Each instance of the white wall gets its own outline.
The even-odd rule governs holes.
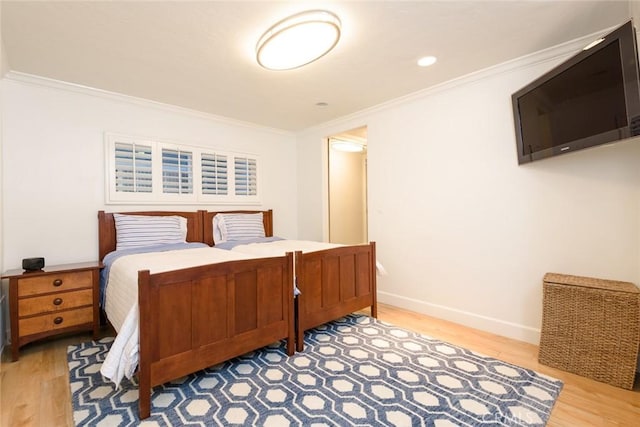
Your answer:
[[[378,279],[379,301],[412,309],[522,340],[538,343],[541,320],[542,278],[547,271],[640,282],[638,263],[640,256],[640,140],[631,140],[518,166],[510,94],[566,58],[567,45],[559,52],[547,52],[497,67],[384,106],[300,133],[298,143],[300,235],[305,238],[320,238],[324,232],[323,172],[318,153],[324,137],[361,125],[368,125],[369,239],[377,242],[377,255],[389,274]]]
[[[104,131],[155,138],[189,144],[259,154],[261,177],[261,206],[243,206],[248,209],[274,209],[274,232],[284,237],[297,237],[295,137],[289,133],[231,122],[175,108],[89,90],[83,90],[36,78],[10,74],[3,83],[4,136],[3,181],[4,206],[3,213],[4,234],[2,242],[4,268],[19,268],[24,257],[44,256],[47,264],[88,261],[97,259],[97,211],[102,209],[110,211],[162,209],[194,210],[198,209],[223,210],[241,206],[196,205],[192,206],[105,206],[105,166]]]

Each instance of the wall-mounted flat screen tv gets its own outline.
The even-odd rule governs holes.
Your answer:
[[[525,163],[598,145],[621,140],[640,134],[640,85],[636,36],[631,20],[573,57],[561,64],[512,95],[519,165]]]

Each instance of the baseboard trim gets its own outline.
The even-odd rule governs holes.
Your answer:
[[[515,323],[441,305],[431,303],[403,296],[382,291],[378,291],[378,301],[382,303],[391,305],[461,324],[470,327],[514,339],[538,345],[540,340],[540,329],[538,329]]]

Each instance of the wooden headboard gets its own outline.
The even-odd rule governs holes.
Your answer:
[[[265,236],[269,237],[273,236],[273,216],[271,208],[270,210],[260,211],[241,210],[233,211],[227,211],[215,212],[205,211],[203,217],[203,242],[211,246],[214,246],[213,231],[213,217],[218,214],[243,213],[249,214],[262,213],[265,232]]]
[[[181,216],[187,218],[187,242],[203,242],[203,217],[206,211],[189,212],[167,211],[147,211],[145,212],[122,212],[122,214],[133,215],[164,216]],[[107,213],[103,211],[98,211],[99,250],[99,259],[103,260],[104,256],[116,249],[116,231],[113,213]]]

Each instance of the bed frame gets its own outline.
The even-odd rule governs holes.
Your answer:
[[[293,253],[284,256],[225,262],[154,274],[146,270],[138,273],[138,293],[140,316],[139,405],[140,420],[150,416],[152,387],[181,377],[283,339],[287,339],[287,354],[293,355],[295,336],[294,324],[293,271]],[[137,212],[129,214],[162,215],[181,215],[188,219],[188,241],[202,241],[202,227],[203,211],[193,212]],[[99,211],[99,243],[101,260],[109,247],[115,248],[115,228],[112,215]]]
[[[319,251],[304,253],[298,251],[295,255],[297,286],[301,293],[296,299],[296,351],[304,351],[304,331],[363,309],[369,309],[372,317],[377,318],[377,297],[375,241],[368,244],[345,246]]]
[[[298,289],[302,292],[295,300],[296,351],[304,351],[304,332],[310,329],[359,310],[369,309],[372,317],[377,317],[376,249],[374,241],[368,244],[347,246],[307,253],[295,252],[295,273]],[[204,212],[204,242],[213,246],[213,217],[219,213],[263,213],[266,236],[273,236],[272,211],[250,211]]]

